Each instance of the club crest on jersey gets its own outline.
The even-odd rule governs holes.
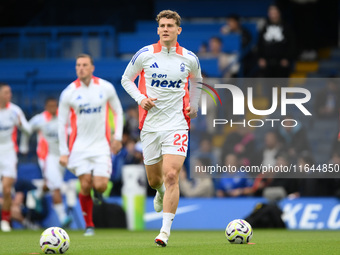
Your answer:
[[[185,64],[182,62],[180,66],[180,71],[183,72],[185,71]]]

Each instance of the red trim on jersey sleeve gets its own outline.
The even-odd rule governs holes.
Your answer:
[[[76,140],[77,132],[77,117],[75,112],[73,108],[71,108],[70,121],[71,128],[72,130],[69,139],[69,151],[71,152],[72,149],[75,141]]]
[[[17,132],[18,134],[17,129],[17,127],[14,127],[13,130],[11,137],[12,139],[15,151],[18,152],[19,150],[18,151],[17,138]]]
[[[99,78],[94,76],[92,76],[94,84],[99,85]]]
[[[41,132],[39,132],[38,139],[37,150],[36,150],[38,158],[44,160],[45,160],[48,154],[48,143],[44,136],[43,136]]]
[[[145,95],[147,97],[146,89],[145,78],[145,73],[143,69],[141,73],[140,73],[138,89],[140,90],[141,94]],[[142,130],[148,111],[144,110],[139,104],[139,129]]]
[[[6,104],[6,108],[9,108],[11,103],[10,102]]]
[[[189,130],[190,128],[190,117],[186,115],[186,110],[185,110],[189,105],[189,97],[188,84],[188,80],[187,83],[186,83],[184,88],[185,90],[185,96],[183,98],[183,113],[186,121],[188,125]]]
[[[77,88],[81,87],[81,82],[79,78],[74,81],[76,88]]]
[[[108,102],[106,105],[106,116],[105,125],[106,131],[105,129],[106,138],[108,142],[109,146],[111,143],[111,130],[109,122],[109,111],[110,107]]]

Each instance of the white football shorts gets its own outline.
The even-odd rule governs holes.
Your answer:
[[[4,176],[5,177],[10,177],[16,179],[17,177],[17,163],[18,161],[16,152],[13,150],[14,151],[1,152],[0,155],[0,177]]]
[[[186,157],[187,153],[188,145],[188,130],[173,130],[154,132],[150,132],[141,130],[141,140],[143,151],[144,165],[152,165],[157,163],[162,160],[162,155],[169,154],[176,155],[180,155]]]
[[[65,172],[65,168],[60,165],[59,162],[59,155],[50,154],[49,153],[45,159],[38,159],[39,165],[42,171],[42,175],[46,181],[47,187],[51,190],[60,189],[63,183],[63,177]]]
[[[94,176],[98,176],[110,178],[111,177],[112,169],[112,160],[110,156],[111,155],[101,155],[91,156],[85,155],[81,153],[72,152],[69,158],[68,167],[66,167],[78,177],[84,174],[91,174]]]

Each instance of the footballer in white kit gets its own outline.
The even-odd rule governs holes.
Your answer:
[[[59,156],[60,158],[59,150],[58,127],[58,119],[57,115],[58,105],[58,101],[52,97],[45,100],[45,111],[34,116],[29,122],[32,132],[37,132],[37,151],[38,162],[42,172],[42,174],[46,183],[46,187],[44,187],[44,192],[49,190],[53,192],[52,198],[53,202],[53,207],[57,215],[62,227],[66,227],[71,222],[71,218],[67,216],[64,206],[62,202],[61,187],[62,187],[65,170],[66,169],[59,164]],[[28,151],[29,138],[29,134],[22,134],[20,147]],[[44,194],[41,190],[37,190],[36,196],[41,199]]]
[[[115,154],[120,150],[123,130],[123,113],[119,98],[112,84],[105,80],[93,76],[94,68],[92,57],[86,54],[81,54],[77,56],[76,69],[78,79],[71,83],[61,94],[59,104],[58,127],[60,155],[60,163],[76,174],[80,181],[81,187],[79,197],[83,212],[86,227],[85,236],[90,236],[94,234],[94,226],[92,218],[92,212],[93,202],[90,194],[92,187],[98,196],[105,191],[112,171],[112,164],[110,154],[110,148]],[[115,128],[113,137],[112,138],[108,115],[110,108],[114,114]],[[71,128],[71,135],[67,134],[68,124]]]
[[[10,222],[10,210],[12,198],[11,197],[11,190],[17,177],[17,154],[18,150],[17,141],[17,134],[18,128],[24,132],[30,133],[30,126],[27,121],[23,112],[18,106],[10,102],[12,95],[10,86],[5,83],[0,83],[0,177],[2,181],[3,190],[2,191],[4,201],[1,213],[1,230],[5,232],[11,231]]]
[[[176,37],[181,33],[180,16],[175,12],[168,10],[159,13],[156,19],[158,23],[158,34],[160,38],[158,43],[144,47],[135,54],[128,65],[122,77],[122,85],[139,106],[139,116],[143,154],[149,185],[157,191],[154,201],[154,207],[157,212],[163,211],[163,224],[160,233],[154,241],[159,245],[165,247],[168,241],[171,226],[177,207],[179,198],[178,175],[187,154],[188,144],[188,130],[190,126],[190,118],[197,117],[198,102],[200,93],[196,93],[194,98],[190,98],[188,89],[189,81],[201,82],[201,71],[199,61],[195,54],[179,45]],[[139,75],[138,88],[134,82]]]

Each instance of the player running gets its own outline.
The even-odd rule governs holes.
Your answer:
[[[197,116],[199,94],[189,100],[188,83],[190,78],[201,80],[201,72],[198,58],[192,53],[178,44],[177,39],[182,30],[180,24],[181,19],[177,12],[166,10],[157,15],[159,42],[155,44],[144,47],[136,53],[128,65],[122,78],[122,86],[139,105],[139,117],[144,160],[149,185],[157,191],[154,200],[154,208],[157,213],[163,210],[163,224],[159,234],[154,241],[159,245],[166,247],[170,234],[170,229],[177,209],[179,198],[179,174],[187,154],[188,142],[188,131],[191,119]],[[138,89],[134,81],[139,74],[139,84]]]
[[[48,190],[52,191],[53,208],[57,215],[62,227],[67,227],[71,221],[71,217],[67,215],[62,200],[61,189],[65,168],[59,164],[59,158],[60,156],[59,151],[58,128],[58,120],[57,116],[58,102],[55,98],[48,98],[45,102],[45,111],[34,116],[29,122],[33,132],[37,132],[37,150],[38,162],[45,180],[43,191],[47,192]],[[28,152],[29,135],[23,134],[21,138],[21,142],[20,147]],[[38,189],[35,195],[40,200],[45,193]]]
[[[105,191],[112,171],[112,164],[110,154],[110,142],[113,153],[117,153],[122,148],[123,113],[121,104],[113,85],[107,81],[93,76],[94,68],[92,57],[86,54],[82,54],[77,57],[76,64],[76,71],[78,79],[71,83],[62,93],[60,97],[59,107],[58,126],[60,157],[60,164],[74,172],[80,181],[81,187],[79,198],[86,226],[85,236],[90,236],[94,235],[94,226],[92,217],[93,205],[93,201],[90,194],[92,188],[97,192],[101,194]],[[115,133],[111,139],[111,132],[108,121],[108,112],[109,108],[113,111],[115,118]],[[69,138],[67,134],[67,124],[70,124],[72,131]]]
[[[17,141],[17,128],[24,132],[29,133],[31,129],[21,109],[16,105],[10,102],[12,97],[11,89],[9,85],[5,83],[0,83],[0,176],[2,180],[3,194],[3,204],[1,214],[1,230],[4,232],[11,232],[10,219],[10,210],[12,201],[11,194],[11,190],[16,179],[17,175],[17,154],[18,150]]]

